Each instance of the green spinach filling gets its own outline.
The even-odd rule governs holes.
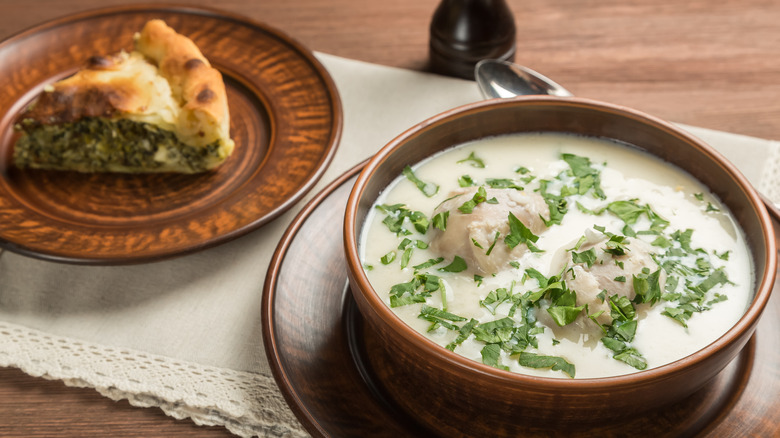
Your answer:
[[[92,117],[87,117],[74,122],[52,125],[40,124],[31,120],[24,120],[15,127],[25,133],[17,142],[14,151],[14,161],[17,167],[50,168],[60,168],[65,167],[88,172],[112,171],[119,167],[140,171],[180,167],[196,172],[206,170],[209,162],[220,158],[220,140],[202,147],[189,146],[180,141],[173,132],[161,129],[154,125],[123,119],[114,120]]]

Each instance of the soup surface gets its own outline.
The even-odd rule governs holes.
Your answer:
[[[588,378],[621,375],[662,365],[684,357],[715,341],[742,316],[752,296],[752,266],[742,233],[724,206],[702,185],[685,172],[633,148],[603,140],[549,133],[492,137],[452,148],[407,169],[381,194],[368,217],[361,236],[360,251],[365,271],[374,289],[402,320],[436,343],[469,358],[506,370],[541,376]]]

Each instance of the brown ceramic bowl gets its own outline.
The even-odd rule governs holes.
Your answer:
[[[623,416],[631,416],[678,401],[695,392],[721,371],[739,352],[753,333],[771,292],[777,263],[774,236],[769,216],[758,195],[739,171],[708,145],[668,123],[623,107],[577,98],[522,97],[517,99],[484,101],[445,112],[410,129],[391,141],[372,158],[359,176],[348,200],[344,226],[344,241],[351,288],[361,314],[384,348],[382,353],[369,358],[383,390],[402,409],[435,432],[449,436],[513,436],[533,428],[549,428],[561,423],[604,421]],[[730,208],[744,232],[755,267],[755,287],[753,300],[743,317],[726,333],[704,349],[671,364],[623,376],[592,379],[564,379],[535,377],[503,371],[463,357],[433,343],[401,321],[372,289],[359,261],[357,245],[365,217],[378,195],[404,168],[446,148],[488,136],[504,134],[542,131],[569,133],[612,139],[631,144],[687,171],[706,185]]]

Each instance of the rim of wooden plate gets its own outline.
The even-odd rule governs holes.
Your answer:
[[[0,233],[0,245],[9,250],[36,258],[65,263],[93,265],[114,265],[152,262],[198,251],[224,243],[249,233],[274,219],[297,203],[321,178],[335,154],[342,133],[343,115],[341,100],[333,79],[308,48],[278,29],[239,15],[210,8],[174,5],[140,4],[93,9],[54,19],[26,29],[0,42],[0,52],[23,46],[37,35],[95,20],[115,20],[122,16],[177,17],[182,20],[192,17],[205,22],[241,24],[240,30],[259,35],[268,35],[268,43],[282,48],[281,53],[307,68],[298,88],[316,88],[320,100],[321,116],[319,137],[311,141],[307,151],[303,142],[293,149],[307,159],[305,173],[293,179],[283,161],[286,144],[280,146],[280,141],[288,141],[293,134],[287,126],[280,128],[282,123],[303,125],[307,122],[276,113],[276,105],[287,105],[286,111],[308,111],[312,108],[291,109],[288,101],[279,104],[268,97],[269,91],[260,89],[261,79],[245,77],[238,66],[208,55],[223,72],[230,93],[250,92],[243,106],[254,111],[252,121],[268,124],[269,132],[252,133],[264,145],[253,145],[252,160],[257,166],[251,169],[245,164],[233,163],[233,167],[239,166],[242,179],[223,180],[233,185],[223,198],[211,193],[206,206],[200,211],[181,207],[165,218],[161,209],[153,219],[157,236],[142,235],[148,241],[139,243],[138,247],[101,252],[76,249],[64,250],[56,240],[66,233],[110,233],[101,240],[121,239],[124,231],[113,224],[68,224],[70,217],[56,217],[57,213],[46,212],[55,222],[55,236],[49,236],[50,245],[30,245],[29,241],[9,238],[7,234]],[[34,86],[17,93],[10,105],[0,125],[4,143],[10,142],[13,117],[31,97],[38,93],[48,79],[43,76]],[[6,215],[14,209],[23,210],[21,218],[27,219],[24,214],[40,215],[39,211],[29,210],[30,203],[17,193],[9,193],[9,167],[4,162],[0,184],[0,200],[13,207],[6,209]],[[210,229],[203,228],[203,237],[187,238],[185,230],[176,237],[179,241],[166,247],[163,236],[168,228],[189,221],[191,226],[200,226],[198,214],[214,220]],[[251,205],[247,194],[258,197],[266,187],[260,185],[262,179],[270,180],[269,169],[280,176],[271,184],[285,193],[277,198],[266,197]],[[132,236],[149,223],[127,221],[127,230]],[[222,222],[229,213],[236,222],[231,229]],[[122,223],[122,217],[105,216],[104,220]],[[8,161],[9,146],[1,160]],[[171,178],[187,179],[192,178],[179,175]],[[68,72],[58,73],[61,77],[73,71]],[[160,177],[144,176],[150,180]],[[282,91],[272,91],[280,96]],[[193,39],[204,37],[196,34]]]

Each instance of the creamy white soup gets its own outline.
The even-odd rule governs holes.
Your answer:
[[[466,357],[502,369],[539,376],[589,378],[620,375],[660,366],[694,353],[717,339],[742,316],[752,296],[752,265],[741,231],[724,206],[700,183],[685,172],[633,148],[603,140],[551,133],[498,136],[454,147],[405,170],[380,196],[366,220],[359,248],[365,271],[374,289],[402,320],[436,343]]]

